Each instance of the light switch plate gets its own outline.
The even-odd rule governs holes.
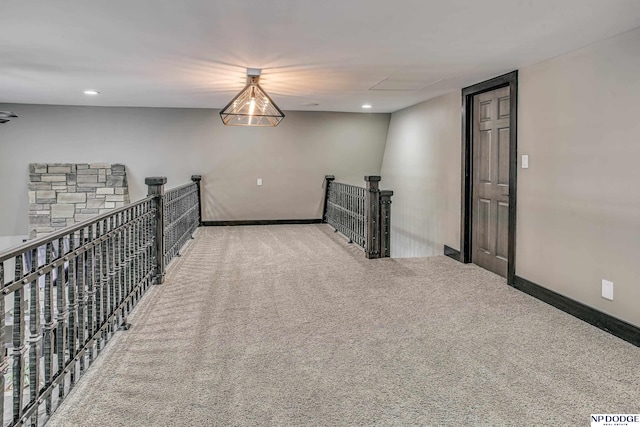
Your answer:
[[[257,186],[262,186],[263,184],[263,182],[261,178],[258,178],[257,181]]]
[[[614,299],[613,294],[613,282],[603,279],[602,280],[602,297],[609,300],[613,300]]]
[[[524,169],[529,168],[529,162],[528,155],[522,155],[522,168]]]

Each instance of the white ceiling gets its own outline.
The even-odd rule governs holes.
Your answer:
[[[549,58],[640,26],[640,0],[195,0],[112,0],[108,1],[60,0],[4,1],[0,2],[0,102],[84,105],[222,108],[245,84],[247,67],[263,68],[261,84],[283,110],[362,111],[361,104],[372,103],[374,112],[391,112],[483,80]],[[84,89],[96,89],[102,94],[92,97],[83,94]]]

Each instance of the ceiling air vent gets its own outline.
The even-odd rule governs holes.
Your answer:
[[[442,79],[430,80],[423,80],[395,78],[386,78],[372,86],[369,90],[376,91],[418,91],[436,83],[442,81]]]

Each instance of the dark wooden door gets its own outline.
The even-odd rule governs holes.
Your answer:
[[[508,250],[509,202],[510,105],[509,88],[505,87],[474,96],[473,124],[473,202],[472,257],[472,262],[503,277],[507,276]]]

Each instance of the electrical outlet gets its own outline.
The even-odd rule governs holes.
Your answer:
[[[614,299],[613,294],[613,282],[603,279],[602,280],[602,297],[609,300],[613,300]]]
[[[257,181],[257,186],[262,186],[263,184],[263,182],[261,178],[258,178]]]
[[[521,164],[523,169],[529,168],[529,160],[528,155],[522,155],[522,160]]]

